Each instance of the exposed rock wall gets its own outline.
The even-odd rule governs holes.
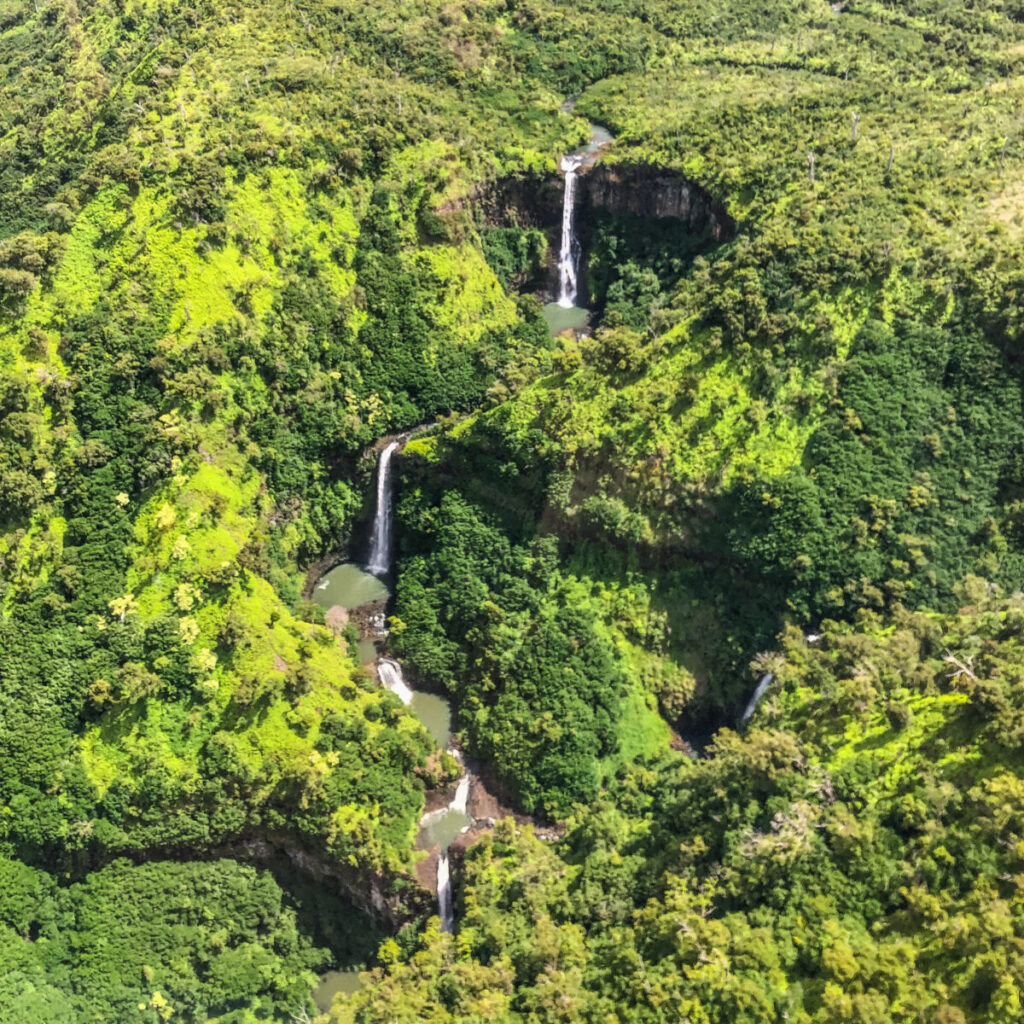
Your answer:
[[[683,221],[691,234],[702,234],[707,230],[716,241],[726,242],[735,235],[736,225],[721,203],[705,189],[675,171],[651,165],[598,162],[581,170],[577,189],[578,217],[585,223],[587,208],[601,208],[613,213],[655,219],[673,218]],[[529,173],[505,178],[481,188],[474,200],[486,223],[493,226],[523,226],[557,229],[561,222],[563,187],[562,175]]]
[[[597,162],[584,165],[579,176],[576,195],[576,231],[585,251],[590,245],[591,210],[603,210],[613,215],[679,224],[680,235],[700,237],[714,245],[728,241],[736,235],[736,225],[722,203],[701,186],[687,179],[677,171],[646,164]],[[557,264],[558,236],[561,227],[564,180],[561,174],[553,172],[547,174],[527,173],[511,176],[483,186],[463,205],[450,207],[442,213],[466,215],[468,205],[474,207],[488,227],[520,226],[541,228],[549,237],[549,253],[542,296],[553,299],[559,288]],[[581,266],[581,292],[586,290],[586,266]]]
[[[620,215],[630,215],[650,219],[677,219],[685,223],[690,234],[702,234],[706,231],[718,242],[728,241],[735,235],[736,226],[721,202],[713,198],[704,188],[688,180],[677,172],[649,165],[598,163],[581,174],[578,189],[578,201],[581,209],[598,208]]]
[[[513,226],[552,229],[561,223],[563,192],[563,178],[556,174],[525,173],[501,179],[481,187],[472,202],[482,213],[487,226],[506,227]]]

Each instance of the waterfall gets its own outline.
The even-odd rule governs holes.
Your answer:
[[[397,440],[389,443],[381,452],[378,465],[377,492],[377,503],[368,566],[368,570],[375,575],[385,574],[389,569],[391,558],[391,538],[392,500],[390,476],[390,464],[393,453],[400,446]]]
[[[440,855],[437,867],[437,884],[439,911],[441,930],[449,933],[453,931],[454,923],[454,916],[448,852],[446,848]]]
[[[421,819],[420,826],[426,835],[428,848],[439,844],[441,849],[437,870],[438,911],[441,921],[442,930],[450,932],[454,927],[454,914],[451,890],[449,853],[450,844],[473,825],[473,820],[467,812],[471,781],[471,775],[466,769],[458,751],[450,748],[447,752],[462,766],[462,773],[457,783],[453,797],[448,806],[438,808],[428,813]]]
[[[741,724],[746,723],[751,717],[755,711],[768,688],[771,684],[774,678],[773,673],[766,673],[761,678],[741,718]]]
[[[457,750],[449,750],[463,769],[450,805],[424,816],[420,823],[422,829],[449,829],[437,839],[432,838],[431,843],[440,842],[441,851],[437,866],[438,907],[442,931],[453,932],[454,914],[448,849],[452,838],[469,828],[472,822],[467,813],[471,779]],[[367,570],[376,575],[387,573],[391,564],[392,496],[390,476],[390,463],[393,454],[400,444],[400,439],[389,443],[380,453],[377,482],[377,503]],[[405,706],[413,705],[415,694],[405,680],[400,663],[392,658],[382,657],[376,661],[379,682],[398,697]]]
[[[468,773],[464,772],[457,785],[454,797],[449,806],[449,810],[456,813],[463,814],[467,814],[467,806],[470,787],[470,778]]]
[[[380,658],[377,663],[378,677],[387,689],[396,694],[405,705],[410,705],[413,699],[413,692],[405,681],[401,666],[397,661],[389,658]]]
[[[558,264],[560,287],[558,305],[564,308],[571,308],[576,305],[577,291],[577,270],[576,265],[577,247],[573,231],[574,200],[577,171],[583,161],[583,157],[578,155],[564,156],[560,165],[565,174],[560,257]]]
[[[439,859],[437,877],[438,907],[442,931],[452,932],[454,927],[454,913],[451,886],[448,847],[444,847]],[[469,828],[471,823],[467,813],[468,799],[471,781],[470,775],[463,765],[463,773],[457,784],[454,796],[444,813],[456,815],[465,818],[467,822],[459,831],[464,831]],[[448,751],[462,766],[462,758],[456,750]]]

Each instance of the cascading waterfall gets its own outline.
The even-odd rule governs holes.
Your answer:
[[[558,266],[560,283],[559,306],[565,308],[575,307],[577,295],[577,259],[578,249],[573,230],[575,191],[577,172],[584,159],[579,154],[562,157],[561,168],[565,174],[562,221],[561,246]]]
[[[393,453],[401,443],[397,440],[389,443],[381,452],[378,465],[377,490],[377,502],[368,565],[369,572],[378,575],[387,573],[390,567],[391,557],[392,513],[392,496],[390,474],[390,464]]]
[[[471,781],[470,773],[466,770],[461,756],[457,750],[449,748],[448,753],[464,768],[452,799],[447,807],[436,810],[425,816],[421,823],[435,841],[439,841],[442,847],[437,867],[438,906],[442,931],[451,932],[454,926],[454,915],[450,871],[449,847],[452,840],[471,826],[472,821],[467,812]]]
[[[450,932],[454,926],[454,915],[448,849],[452,838],[469,828],[472,821],[467,812],[471,783],[471,777],[458,750],[450,748],[447,752],[462,766],[462,774],[457,783],[454,795],[448,806],[434,811],[424,817],[420,826],[427,830],[433,841],[439,841],[442,847],[437,867],[438,907],[442,930]],[[394,659],[383,657],[377,660],[378,677],[383,685],[398,696],[406,706],[412,705],[415,695],[405,680],[401,665]],[[431,835],[435,830],[441,836]]]
[[[454,927],[454,915],[448,847],[444,847],[438,861],[437,876],[438,906],[442,932],[451,932]],[[467,817],[467,808],[470,785],[470,777],[463,765],[463,773],[457,785],[455,794],[445,813]],[[462,765],[462,760],[455,750],[448,750],[453,755]],[[462,831],[470,826],[466,823]]]
[[[385,687],[398,696],[402,703],[409,707],[413,700],[413,692],[406,682],[400,664],[391,658],[380,658],[377,662],[378,677]]]
[[[433,842],[439,842],[442,848],[437,867],[438,907],[442,930],[450,933],[454,927],[454,914],[449,855],[449,845],[453,838],[470,827],[472,821],[467,812],[471,781],[460,754],[452,748],[449,753],[463,768],[450,804],[425,816],[420,823]],[[399,446],[400,439],[389,443],[380,453],[377,483],[377,503],[368,568],[369,572],[380,575],[389,571],[391,559],[392,495],[389,470],[392,455]],[[405,679],[400,663],[392,658],[382,657],[377,660],[378,678],[383,686],[397,695],[405,706],[413,705],[416,695]]]
[[[741,724],[745,724],[752,716],[756,710],[765,693],[771,684],[774,678],[773,673],[766,673],[761,678],[741,718]]]

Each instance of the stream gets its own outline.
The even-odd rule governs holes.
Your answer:
[[[416,714],[441,750],[445,750],[463,767],[450,802],[425,814],[420,822],[419,849],[441,848],[437,863],[438,912],[442,931],[453,932],[455,923],[449,851],[451,843],[474,824],[467,808],[473,779],[457,749],[451,747],[451,711],[448,702],[435,694],[418,691],[406,680],[400,663],[383,652],[387,635],[383,610],[391,595],[388,585],[393,549],[393,482],[390,463],[409,435],[390,440],[381,450],[378,459],[375,515],[365,564],[341,563],[320,578],[311,594],[332,621],[345,623],[351,612],[361,627],[358,655],[362,665],[375,665],[378,680]],[[560,250],[558,300],[545,307],[544,313],[552,332],[586,327],[589,310],[576,305],[581,249],[575,228],[575,198],[578,173],[595,163],[601,150],[613,141],[609,131],[592,124],[590,142],[582,149],[563,157],[560,166],[565,176]],[[358,971],[336,970],[324,975],[314,995],[317,1006],[325,1012],[337,993],[357,991],[360,987]]]
[[[401,664],[381,651],[386,641],[383,608],[391,594],[386,581],[391,566],[393,486],[391,476],[391,459],[405,438],[389,442],[380,453],[377,474],[377,503],[366,568],[351,562],[337,565],[320,579],[313,591],[312,598],[334,618],[343,610],[344,614],[364,612],[360,619],[374,635],[359,641],[359,657],[363,664],[374,664],[381,685],[392,691],[420,720],[441,750],[445,750],[463,766],[461,754],[451,746],[451,712],[449,703],[440,696],[415,689],[405,679]],[[470,828],[474,820],[466,811],[473,777],[464,766],[450,803],[425,814],[420,822],[419,848],[429,850],[440,847],[437,869],[438,912],[443,931],[454,930],[454,915],[448,847],[457,837]],[[355,991],[359,987],[358,972],[339,970],[324,975],[313,997],[321,1008],[328,1006],[336,993]]]

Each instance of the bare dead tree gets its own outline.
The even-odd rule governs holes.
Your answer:
[[[851,143],[856,143],[857,139],[857,135],[860,116],[858,112],[855,111],[851,113],[852,121]]]
[[[954,655],[947,648],[944,661],[954,666],[955,670],[948,678],[955,683],[960,679],[966,677],[977,683],[977,678],[973,669],[973,655],[969,656],[965,659],[961,659]]]
[[[886,169],[886,175],[890,172],[892,168],[894,160],[894,154],[895,152],[894,145],[891,145],[889,157]]]
[[[813,151],[807,153],[807,159],[809,168],[810,183],[815,183],[815,165],[816,157]]]

